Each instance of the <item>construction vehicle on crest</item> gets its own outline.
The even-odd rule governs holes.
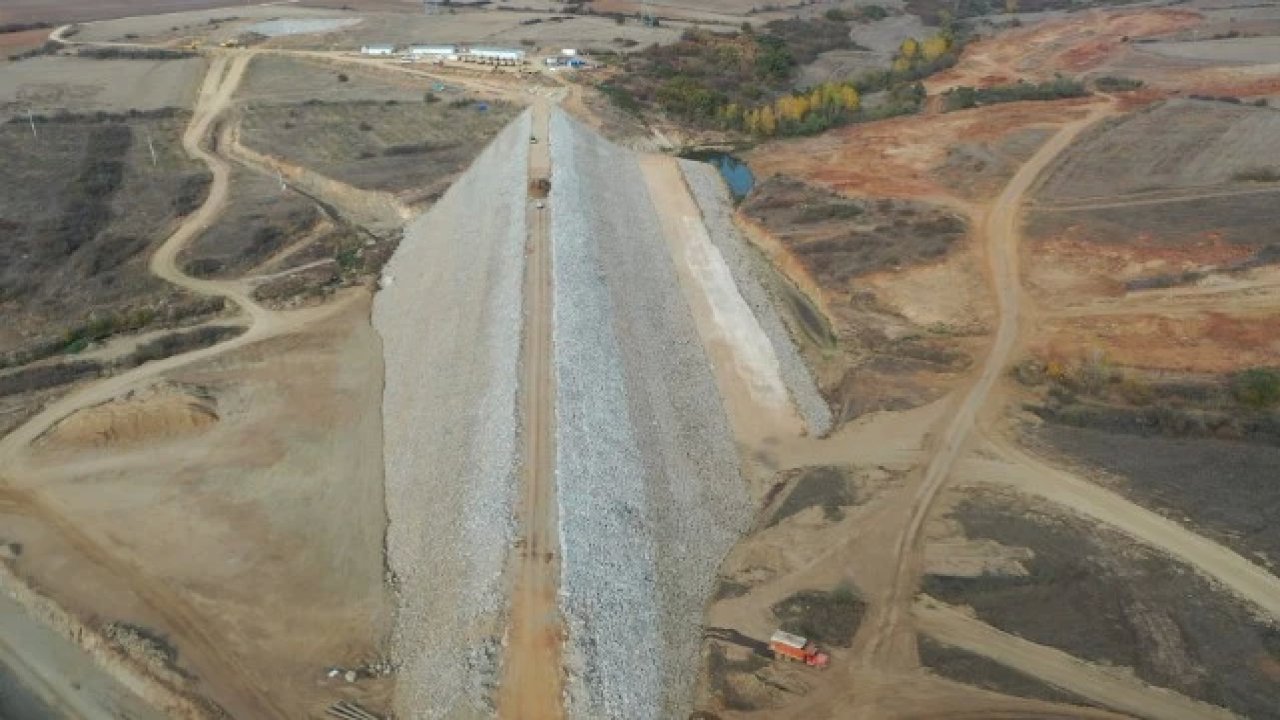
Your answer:
[[[829,654],[820,651],[816,645],[805,638],[782,630],[776,630],[770,638],[769,647],[776,659],[784,659],[802,663],[808,666],[825,670],[829,662]]]

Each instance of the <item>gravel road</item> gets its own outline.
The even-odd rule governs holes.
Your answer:
[[[707,163],[683,160],[680,164],[693,196],[702,212],[704,224],[713,244],[719,249],[735,280],[738,290],[754,314],[773,347],[779,362],[781,377],[811,435],[824,436],[830,431],[832,423],[830,408],[820,395],[815,380],[800,355],[777,309],[778,305],[758,276],[764,261],[739,232],[732,220],[733,204],[728,191],[715,168]]]
[[[721,559],[749,520],[750,510],[737,457],[713,375],[682,292],[635,156],[556,111],[552,119],[552,191],[550,204],[555,294],[554,360],[556,376],[556,467],[563,561],[561,602],[568,629],[570,716],[577,718],[653,718],[686,716],[695,678],[702,612]]]
[[[392,647],[399,669],[397,715],[406,718],[490,716],[505,602],[503,569],[514,535],[513,504],[517,486],[518,438],[517,407],[526,217],[526,191],[530,122],[527,112],[508,126],[432,209],[412,222],[383,277],[391,282],[377,297],[372,320],[383,340],[386,369],[383,410],[385,441],[388,563],[397,581],[397,616]]]

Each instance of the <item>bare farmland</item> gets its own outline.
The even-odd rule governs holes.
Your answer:
[[[1273,140],[1280,132],[1280,112],[1217,102],[1177,100],[1157,105],[1100,128],[1065,154],[1040,192],[1040,198],[1061,201],[1091,197],[1113,199],[1121,195],[1155,190],[1195,188],[1232,182],[1237,175],[1252,168],[1280,167],[1280,146]]]
[[[242,141],[252,149],[362,189],[385,191],[394,193],[412,190],[415,198],[440,193],[457,174],[465,169],[477,152],[516,114],[516,107],[499,101],[483,105],[465,100],[426,102],[421,97],[411,102],[388,101],[316,102],[287,105],[251,104],[243,112]]]
[[[172,107],[189,108],[193,101],[198,79],[204,68],[204,61],[198,58],[158,61],[136,60],[100,60],[58,56],[36,58],[6,65],[0,75],[0,110],[5,115],[25,114],[28,110],[48,115],[63,110],[74,112],[122,112]]]

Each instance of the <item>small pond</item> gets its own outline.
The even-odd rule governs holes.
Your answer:
[[[716,167],[728,186],[736,202],[740,201],[748,194],[754,185],[755,179],[748,165],[741,159],[727,153],[715,151],[694,151],[681,156],[686,158],[710,163]]]
[[[360,23],[361,18],[350,18],[318,19],[279,19],[260,22],[248,27],[247,31],[259,34],[268,37],[277,37],[290,35],[331,32]]]

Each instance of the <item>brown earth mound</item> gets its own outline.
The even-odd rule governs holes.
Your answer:
[[[130,445],[151,441],[176,439],[196,435],[219,421],[216,400],[200,388],[169,383],[162,383],[139,390],[131,391],[123,396],[93,407],[80,410],[58,423],[39,442],[46,446],[78,448]]]

